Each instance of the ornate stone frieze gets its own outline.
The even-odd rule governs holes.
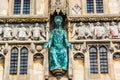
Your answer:
[[[91,21],[89,22],[94,21],[106,21],[104,22],[109,21],[120,21],[120,15],[80,15],[82,16],[72,17],[74,16],[69,16],[68,19],[70,22],[73,22],[80,21],[86,22]]]
[[[42,40],[42,41],[46,40],[47,34],[46,27],[46,23],[42,23],[28,24],[21,24],[23,23],[19,24],[9,24],[5,23],[7,24],[1,24],[0,27],[0,40],[3,41],[15,40],[19,41],[23,41],[28,40],[37,41]]]
[[[76,22],[78,23],[74,23],[70,24],[73,26],[71,27],[72,29],[73,30],[69,31],[71,34],[71,41],[78,40],[89,40],[94,39],[98,40],[105,39],[119,39],[120,37],[120,22],[114,23],[116,22],[90,22],[92,23],[88,22],[87,23],[79,22],[80,23]]]
[[[50,19],[47,17],[32,17],[28,16],[30,17],[0,17],[0,23],[22,23],[20,22],[25,23],[29,23],[32,22],[30,23],[37,22],[46,22]]]

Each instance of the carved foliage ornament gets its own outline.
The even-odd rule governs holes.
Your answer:
[[[116,60],[120,59],[120,52],[117,52],[113,54],[113,59]]]

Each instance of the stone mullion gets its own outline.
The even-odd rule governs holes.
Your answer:
[[[97,59],[98,71],[98,72],[99,77],[101,73],[100,66],[100,54],[99,47],[97,47]]]
[[[94,0],[93,4],[94,8],[94,14],[96,14],[96,0]]]
[[[21,6],[20,13],[22,16],[23,13],[24,1],[25,0],[21,0]]]
[[[19,77],[20,73],[20,58],[21,54],[20,53],[20,49],[18,47],[18,62],[17,66],[18,65],[17,70],[17,74]]]

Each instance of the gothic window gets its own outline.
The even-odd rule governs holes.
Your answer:
[[[21,53],[20,56],[20,74],[27,74],[27,68],[28,56],[28,49],[24,47],[23,47],[20,52]]]
[[[106,47],[103,46],[99,47],[99,48],[98,52],[96,47],[91,47],[90,50],[90,73],[95,73],[95,74],[99,73],[103,74],[104,73],[108,73],[108,66],[107,55],[107,51]],[[99,69],[100,71],[101,72],[98,71]]]
[[[14,3],[14,14],[20,14],[21,8],[21,0],[15,0]]]
[[[87,0],[87,13],[94,13],[94,7],[93,0]]]
[[[108,69],[107,58],[107,49],[106,48],[102,46],[101,48],[100,46],[100,69],[101,73],[108,73]]]
[[[24,0],[23,13],[24,14],[29,14],[30,12],[30,0]]]
[[[87,13],[103,13],[103,0],[87,0]]]
[[[103,13],[103,0],[96,0],[96,13]]]
[[[18,61],[18,49],[16,47],[12,49],[11,52],[11,56],[10,69],[10,74],[17,74]]]
[[[90,50],[90,73],[98,73],[98,68],[97,55],[97,51],[96,47],[91,47]]]
[[[14,14],[18,15],[21,14],[30,14],[30,0],[15,0],[14,3]]]

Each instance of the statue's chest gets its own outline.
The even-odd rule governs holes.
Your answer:
[[[63,32],[61,31],[55,31],[54,34],[54,39],[59,40],[63,39]]]

